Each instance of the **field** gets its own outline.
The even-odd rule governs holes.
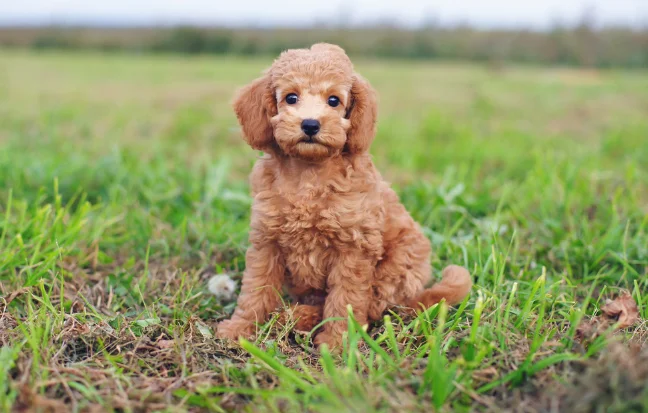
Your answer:
[[[438,305],[414,319],[395,312],[365,330],[353,324],[343,354],[316,353],[308,335],[294,333],[273,320],[260,328],[257,340],[237,344],[214,339],[214,325],[234,310],[232,302],[221,302],[207,292],[207,280],[216,273],[230,272],[238,282],[244,265],[250,203],[246,179],[257,153],[244,145],[229,103],[235,89],[256,77],[271,60],[258,58],[144,56],[115,54],[0,51],[0,341],[0,411],[224,411],[242,409],[285,412],[498,411],[628,412],[648,410],[648,177],[648,72],[488,66],[437,63],[360,60],[355,64],[381,94],[379,129],[372,151],[376,163],[433,242],[435,273],[450,262],[467,266],[476,282],[470,298],[456,309]],[[628,329],[584,332],[578,325],[599,320],[601,305],[628,290],[637,304],[641,320]]]

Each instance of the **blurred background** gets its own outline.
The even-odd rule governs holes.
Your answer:
[[[91,49],[108,51],[161,52],[249,55],[274,55],[287,48],[305,46],[317,41],[340,43],[350,54],[385,58],[442,59],[500,62],[524,62],[603,67],[648,67],[648,3],[644,0],[548,0],[521,3],[510,0],[467,0],[459,1],[437,0],[364,0],[309,2],[286,0],[268,2],[253,0],[217,2],[202,0],[179,1],[169,0],[112,1],[106,2],[28,0],[17,2],[4,2],[0,7],[0,46],[42,49]]]

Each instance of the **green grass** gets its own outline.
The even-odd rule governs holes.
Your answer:
[[[604,336],[585,342],[574,339],[579,320],[596,314],[600,305],[623,289],[631,291],[644,321],[648,316],[648,78],[645,72],[591,71],[513,67],[497,71],[474,65],[358,61],[357,67],[375,86],[381,97],[379,129],[372,151],[377,165],[434,243],[433,267],[437,270],[452,262],[468,267],[476,283],[470,298],[455,310],[436,305],[415,319],[395,312],[365,330],[352,320],[343,354],[315,353],[309,337],[268,322],[254,342],[225,343],[213,338],[215,322],[231,314],[234,304],[219,302],[205,290],[209,276],[227,270],[238,280],[244,267],[250,204],[246,178],[257,154],[242,143],[229,102],[235,89],[254,78],[269,61],[222,58],[151,57],[1,51],[0,56],[0,403],[0,410],[61,407],[77,412],[93,406],[110,411],[183,411],[223,410],[343,412],[438,411],[537,411],[559,405],[562,411],[640,411],[648,408],[646,359],[648,332],[645,321],[608,339]]]

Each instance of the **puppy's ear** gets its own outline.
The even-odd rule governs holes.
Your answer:
[[[377,99],[375,91],[365,79],[356,74],[353,81],[350,98],[350,104],[346,116],[350,121],[350,128],[347,134],[347,142],[346,146],[348,151],[353,154],[359,154],[368,150],[375,134],[377,115]]]
[[[233,103],[233,107],[243,131],[244,138],[252,148],[263,151],[268,149],[272,146],[273,140],[273,131],[270,119],[277,114],[277,109],[276,102],[271,85],[269,73],[257,79],[240,90],[234,99]]]

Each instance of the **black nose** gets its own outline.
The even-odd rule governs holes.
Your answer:
[[[317,134],[319,132],[320,128],[320,122],[314,119],[306,119],[302,121],[301,127],[304,133],[309,136],[313,136]]]

